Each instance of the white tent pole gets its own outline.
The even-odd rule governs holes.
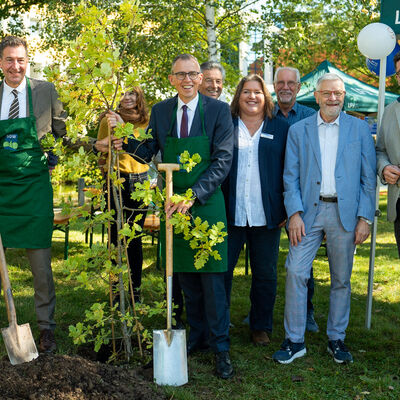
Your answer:
[[[367,298],[366,315],[366,320],[365,325],[368,330],[371,326],[371,318],[373,294],[374,267],[375,261],[376,243],[377,227],[378,217],[380,213],[379,208],[379,176],[377,180],[375,207],[376,210],[372,228],[370,250],[368,285]],[[379,87],[378,102],[377,127],[377,137],[379,133],[382,118],[385,104],[385,95],[386,73],[387,58],[385,57],[380,59]]]

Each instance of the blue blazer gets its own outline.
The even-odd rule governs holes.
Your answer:
[[[339,212],[341,223],[346,231],[353,231],[360,216],[373,221],[375,210],[376,169],[376,159],[373,140],[367,122],[341,112],[339,122],[339,136],[335,172],[335,178]],[[317,121],[317,113],[292,125],[289,130],[287,142],[284,173],[284,201],[288,217],[297,212],[301,212],[307,234],[310,231],[316,216],[319,199],[322,175],[321,170],[321,157]]]
[[[266,218],[268,228],[276,228],[280,223],[286,219],[286,212],[284,207],[283,194],[283,174],[286,140],[289,127],[286,121],[276,118],[270,119],[266,116],[263,126],[258,149],[259,168],[263,206]],[[238,118],[233,118],[234,130],[234,148],[232,166],[229,174],[222,187],[224,194],[227,213],[227,218],[228,224],[235,225],[236,184],[237,180],[238,156]]]
[[[215,191],[218,186],[222,184],[228,173],[231,165],[233,148],[233,128],[229,105],[225,103],[206,96],[200,96],[203,105],[205,124],[205,129],[210,142],[210,165],[206,171],[202,174],[198,180],[192,187],[195,192],[200,203],[204,204],[207,200]],[[124,150],[136,155],[139,162],[143,160],[149,162],[152,158],[160,149],[162,157],[167,136],[171,123],[173,115],[173,111],[178,101],[178,96],[165,100],[154,105],[152,109],[148,129],[153,138],[142,143],[134,139],[129,139],[127,144],[124,145]],[[201,136],[202,132],[199,106],[197,106],[189,134],[189,136]],[[172,136],[177,137],[177,124],[175,120],[172,130]]]

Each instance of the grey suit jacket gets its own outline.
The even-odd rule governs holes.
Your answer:
[[[30,78],[32,92],[33,112],[36,118],[36,126],[39,140],[46,134],[50,132],[57,138],[64,136],[66,133],[66,124],[65,126],[66,113],[60,100],[53,84],[49,82]],[[1,107],[3,93],[4,83],[2,82],[0,86],[0,105]],[[29,109],[29,101],[27,95],[27,113]]]
[[[231,166],[233,153],[233,125],[229,105],[225,103],[206,96],[202,96],[205,121],[205,127],[206,133],[210,140],[210,148],[211,164],[198,180],[192,187],[200,203],[204,204],[217,188],[225,179],[229,172]],[[171,122],[174,108],[177,103],[177,96],[156,104],[152,109],[150,120],[148,128],[151,132],[153,139],[148,140],[139,146],[140,142],[133,139],[129,139],[128,144],[123,147],[130,153],[134,153],[139,157],[138,161],[144,160],[149,161],[160,150],[163,158],[163,153],[167,135]],[[199,107],[197,106],[189,135],[192,136],[199,136],[202,134]],[[172,131],[173,136],[177,137],[177,125],[175,121]]]
[[[396,101],[386,106],[383,116],[380,128],[376,147],[377,161],[377,166],[378,174],[382,182],[386,184],[382,173],[385,166],[392,164],[399,166],[400,164],[400,103]],[[396,220],[396,204],[399,197],[400,189],[397,184],[394,185],[388,184],[387,219],[392,222]]]

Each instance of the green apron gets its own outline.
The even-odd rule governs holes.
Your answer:
[[[27,90],[29,101],[29,117],[6,120],[0,120],[0,232],[4,247],[15,248],[50,248],[51,244],[53,225],[53,195],[46,157],[42,151],[38,140],[35,117],[33,113],[32,96],[29,79],[27,78]]]
[[[177,105],[175,106],[171,123],[167,136],[164,150],[163,163],[179,163],[179,156],[186,150],[192,155],[197,152],[201,157],[201,162],[194,167],[190,173],[183,169],[173,173],[173,181],[174,193],[182,194],[189,188],[193,186],[210,165],[210,144],[205,128],[202,97],[199,93],[199,108],[202,127],[202,135],[198,136],[183,138],[171,137],[173,127],[175,123],[177,114]],[[194,266],[194,256],[196,251],[190,248],[189,242],[184,239],[182,234],[174,234],[173,243],[173,268],[174,272],[223,272],[227,271],[227,240],[215,246],[222,259],[217,262],[212,256],[204,267],[197,271]],[[220,221],[227,225],[226,218],[224,198],[220,187],[218,187],[211,197],[207,200],[206,204],[202,205],[197,201],[189,210],[193,218],[200,217],[203,221],[207,220],[210,227]],[[162,230],[161,238],[165,241],[165,226]]]

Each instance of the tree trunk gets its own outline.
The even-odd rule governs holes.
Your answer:
[[[220,55],[219,46],[217,42],[216,34],[215,19],[215,12],[216,8],[215,4],[213,0],[207,0],[205,7],[205,15],[207,31],[207,37],[208,47],[209,61],[213,61],[220,62]]]

